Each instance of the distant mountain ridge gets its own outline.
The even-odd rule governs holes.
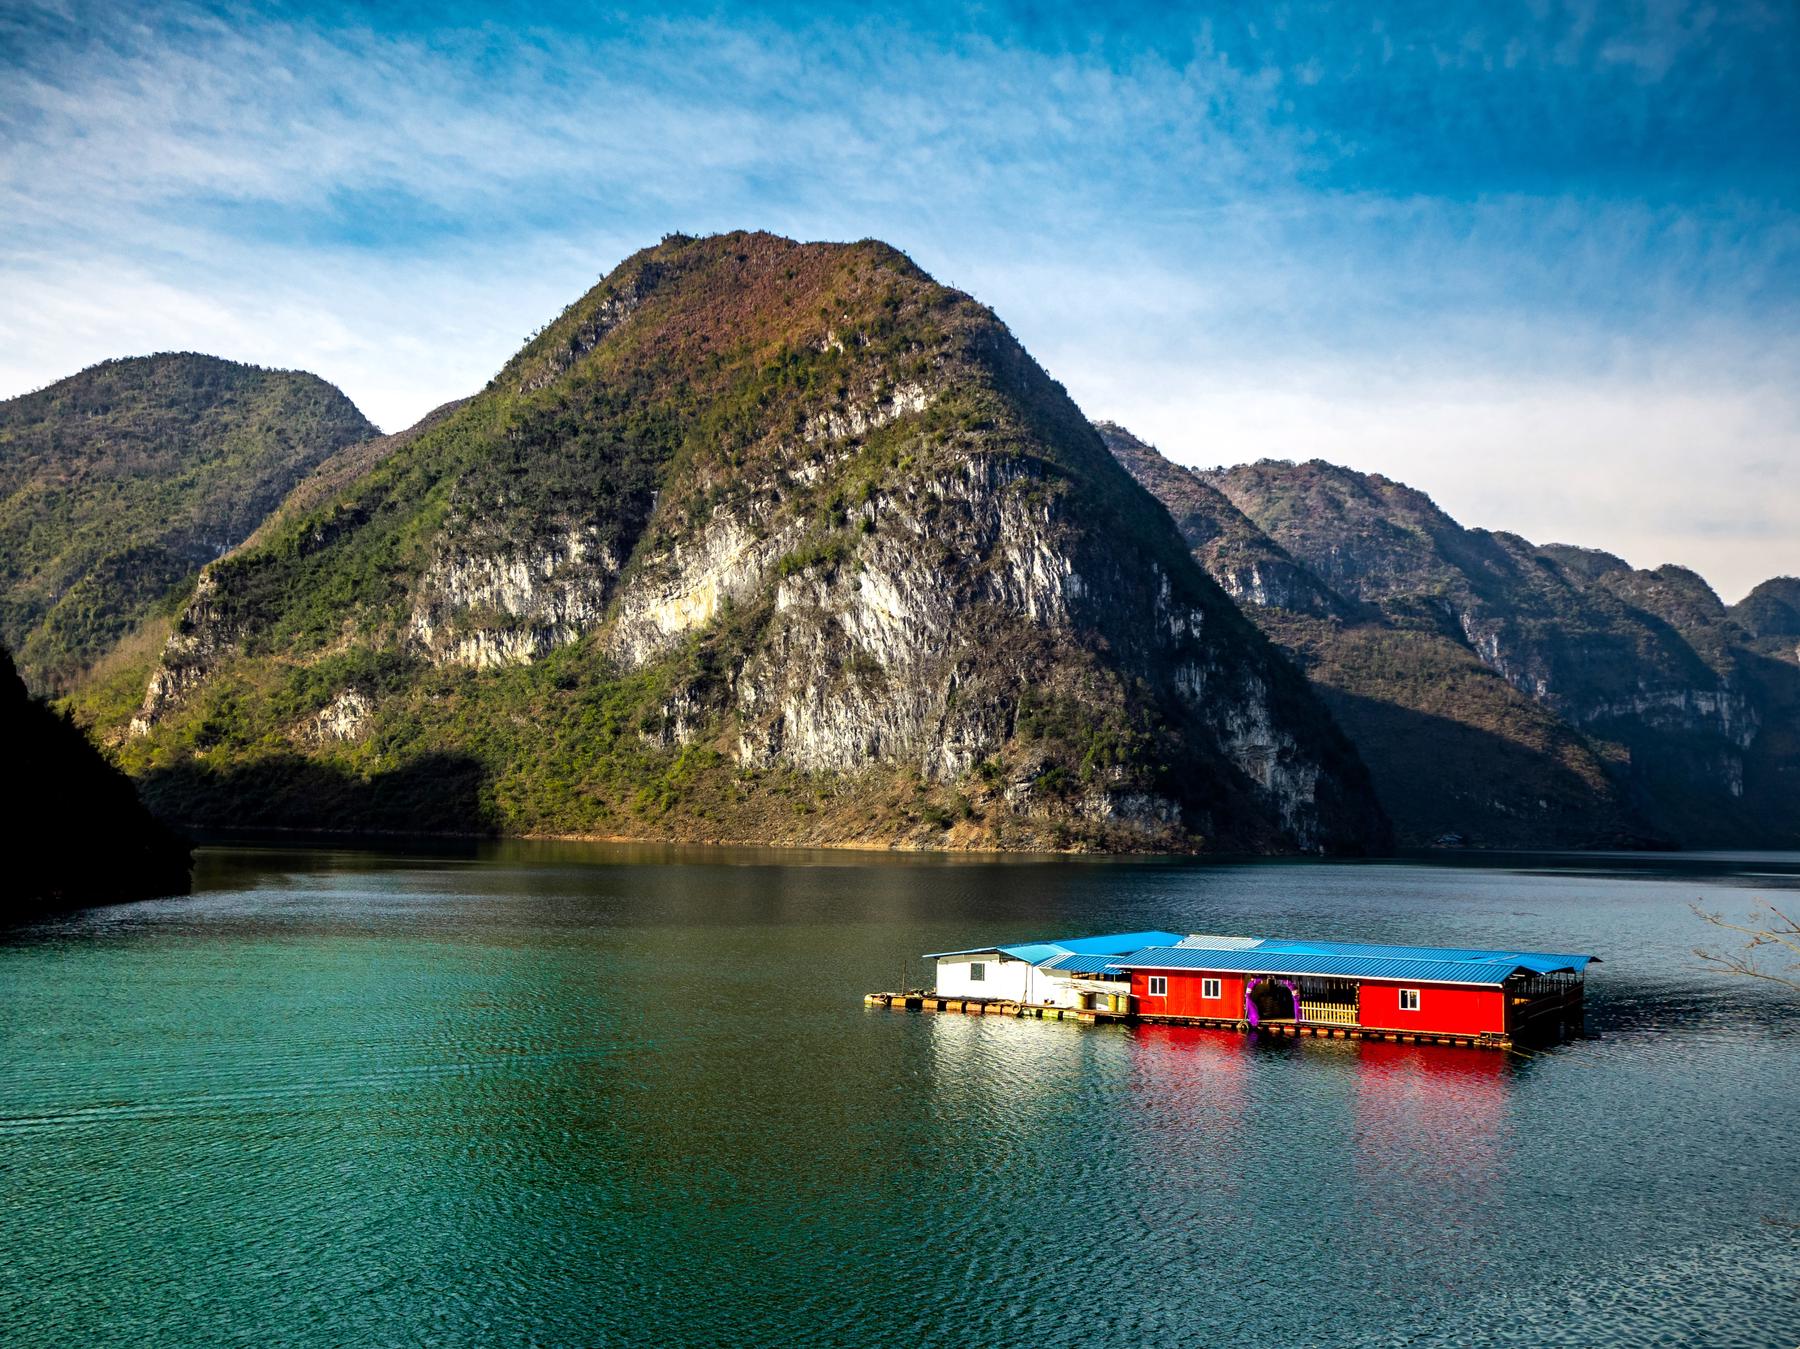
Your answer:
[[[1203,472],[1177,466],[1120,427],[1100,426],[1113,452],[1169,509],[1199,561],[1307,671],[1362,754],[1403,840],[1424,843],[1447,833],[1507,846],[1664,844],[1791,847],[1800,841],[1800,761],[1794,744],[1800,695],[1800,638],[1793,638],[1800,583],[1773,580],[1729,610],[1696,574],[1675,566],[1641,572],[1602,552],[1461,527],[1414,488],[1328,464],[1269,461]]]
[[[378,433],[341,392],[313,374],[263,369],[191,352],[106,361],[32,393],[0,402],[0,639],[13,647],[26,680],[40,690],[64,690],[144,619],[185,595],[200,567],[242,541],[301,479],[331,453]]]
[[[812,245],[742,234],[669,241],[632,257],[517,354],[484,391],[382,437],[324,380],[183,354],[109,362],[0,407],[0,635],[20,634],[41,687],[74,682],[70,704],[114,744],[161,812],[189,823],[566,833],[715,840],[973,846],[1368,850],[1451,837],[1493,846],[1800,846],[1800,579],[1775,577],[1729,607],[1691,570],[1637,570],[1604,551],[1464,528],[1410,486],[1316,461],[1193,471],[1108,422],[1092,428],[991,314],[881,244]]]
[[[206,568],[168,643],[122,754],[161,810],[184,821],[373,828],[450,828],[789,843],[1357,850],[1385,847],[1388,833],[1362,765],[1307,685],[1192,560],[1164,511],[1114,462],[1092,427],[987,309],[935,282],[886,244],[797,244],[767,234],[672,237],[626,261],[524,348],[478,396],[407,433],[346,451],[298,490],[250,542]]]

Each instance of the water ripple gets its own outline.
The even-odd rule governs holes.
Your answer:
[[[1800,877],[1784,859],[1534,861],[1473,866],[996,865],[673,858],[655,863],[508,848],[490,862],[208,853],[197,897],[44,924],[0,946],[0,1336],[5,1345],[419,1344],[1240,1342],[1336,1346],[1773,1346],[1800,1343],[1800,1178],[1790,1141],[1800,1097],[1800,1012],[1769,990],[1720,980],[1693,966],[1690,898],[1723,907],[1751,886]],[[1281,928],[1354,938],[1591,947],[1608,957],[1592,983],[1592,1041],[1516,1056],[1385,1044],[1264,1042],[1223,1032],[892,1014],[859,1006],[913,952],[1049,931],[1164,925],[1210,930]]]

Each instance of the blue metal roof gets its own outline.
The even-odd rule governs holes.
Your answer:
[[[1258,948],[1265,944],[1265,938],[1208,934],[1190,934],[1174,944],[1181,948],[1227,950]]]
[[[1514,961],[1440,960],[1318,953],[1204,949],[1165,947],[1138,951],[1113,962],[1114,969],[1191,970],[1222,973],[1305,975],[1413,982],[1496,986],[1525,967]]]
[[[1270,938],[1264,940],[1257,949],[1285,953],[1346,955],[1410,959],[1485,962],[1510,962],[1540,973],[1565,970],[1583,972],[1588,964],[1599,959],[1592,955],[1467,948],[1451,948],[1330,941],[1311,941]]]
[[[1107,969],[1159,968],[1251,973],[1293,973],[1472,984],[1497,984],[1517,970],[1539,973],[1566,971],[1581,973],[1599,957],[1581,954],[1244,937],[1147,931],[1038,941],[927,954],[926,959],[993,954],[1069,973],[1100,973]],[[1426,965],[1441,972],[1424,973]]]
[[[997,953],[1035,965],[1040,964],[1059,955],[1067,953],[1067,949],[1058,943],[1046,942],[1031,942],[998,947]]]
[[[1038,965],[1072,953],[1091,955],[1118,956],[1149,947],[1171,945],[1180,940],[1180,934],[1153,930],[1149,931],[1039,941],[924,954],[923,959],[936,959],[966,955],[999,954]]]
[[[1113,954],[1088,954],[1071,952],[1044,963],[1040,968],[1071,974],[1099,974],[1105,972],[1116,963],[1118,956]]]
[[[927,959],[939,959],[960,956],[994,955],[1011,953],[1009,951],[1027,949],[1022,946],[1006,948],[991,946],[930,953],[926,953],[920,958]]]
[[[1180,934],[1155,930],[1060,940],[1053,943],[1071,952],[1086,954],[1122,955],[1145,947],[1175,944],[1180,938]]]

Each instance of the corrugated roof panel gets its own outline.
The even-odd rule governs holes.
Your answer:
[[[1156,930],[1037,941],[925,954],[922,958],[930,959],[997,954],[1041,965],[1063,954],[1075,953],[1117,956],[1148,947],[1172,945],[1179,940],[1179,934]]]
[[[1271,938],[1264,941],[1260,949],[1272,951],[1417,959],[1485,962],[1508,961],[1523,965],[1537,972],[1549,972],[1566,969],[1581,973],[1596,957],[1578,954],[1533,952],[1500,949],[1452,948],[1332,941],[1318,941]]]
[[[1203,934],[1190,934],[1174,944],[1177,948],[1222,950],[1253,949],[1261,947],[1265,942],[1264,938]]]
[[[1303,952],[1229,951],[1172,947],[1145,949],[1114,961],[1113,969],[1171,969],[1226,973],[1298,975],[1496,986],[1523,967],[1514,961],[1487,962],[1342,955]]]
[[[993,946],[929,953],[923,953],[921,959],[943,959],[961,956],[996,955],[1000,953],[1000,948]]]
[[[1068,949],[1061,944],[1053,942],[1030,942],[998,947],[999,952],[1010,957],[1036,965],[1062,954],[1066,954]]]
[[[1119,959],[1116,954],[1092,954],[1071,952],[1043,964],[1042,968],[1070,974],[1098,974],[1106,971]]]
[[[1145,947],[1170,945],[1179,940],[1180,934],[1156,930],[1060,939],[1052,943],[1069,951],[1086,954],[1122,955]]]
[[[1539,973],[1566,971],[1581,973],[1598,957],[1582,954],[1287,939],[1194,934],[1187,937],[1161,930],[1037,941],[927,954],[926,959],[994,954],[1043,966],[1069,954],[1122,956],[1149,949],[1207,952],[1260,952],[1285,956],[1344,957],[1482,965],[1507,964]],[[1181,965],[1170,968],[1199,968]]]

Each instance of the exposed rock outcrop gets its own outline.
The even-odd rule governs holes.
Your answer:
[[[522,541],[489,536],[472,550],[470,538],[461,534],[442,541],[435,557],[416,584],[407,634],[434,663],[485,667],[528,662],[555,647],[573,642],[601,623],[619,564],[593,527],[571,520]]]
[[[402,757],[411,745],[472,755],[492,783],[489,805],[502,828],[809,842],[1322,850],[1381,848],[1387,831],[1361,763],[1303,682],[1193,561],[1163,511],[1121,470],[1080,414],[991,314],[882,245],[798,245],[763,234],[673,239],[630,260],[546,329],[480,396],[209,573],[152,688],[133,753],[146,777],[181,772],[183,807],[208,800],[173,728],[233,689],[230,716],[245,723],[198,771],[229,773],[287,725],[302,752],[326,761],[351,741]],[[1272,568],[1249,585],[1283,584]]]
[[[187,694],[198,688],[212,671],[234,653],[242,628],[227,606],[221,603],[218,581],[210,569],[201,572],[194,591],[165,646],[161,661],[153,672],[140,709],[130,723],[131,735],[147,735],[169,711],[179,706]]]
[[[1446,832],[1517,847],[1653,841],[1788,846],[1800,838],[1800,785],[1787,780],[1793,692],[1782,673],[1750,665],[1746,628],[1695,573],[1675,566],[1639,572],[1611,554],[1461,527],[1421,493],[1394,481],[1325,464],[1269,461],[1200,473],[1174,464],[1118,428],[1102,426],[1114,454],[1171,509],[1196,557],[1309,672],[1366,759],[1403,838],[1424,843]],[[1780,627],[1778,590],[1747,599],[1745,612]],[[1243,583],[1253,565],[1280,565],[1284,582],[1274,588]]]
[[[328,705],[315,714],[307,728],[307,738],[316,743],[335,741],[352,741],[358,738],[366,728],[373,706],[369,697],[360,690],[352,687],[339,692]]]

